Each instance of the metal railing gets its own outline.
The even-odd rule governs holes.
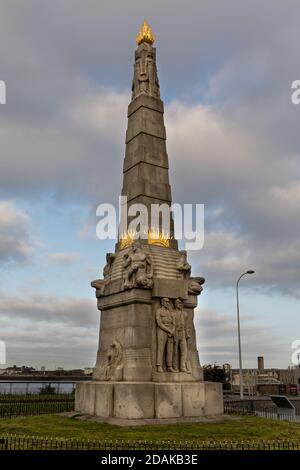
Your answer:
[[[70,398],[62,400],[54,397],[49,397],[47,400],[43,399],[23,401],[4,401],[0,402],[0,418],[11,418],[19,416],[24,416],[46,414],[68,412],[74,410],[74,396],[70,397]]]
[[[257,400],[245,400],[241,401],[237,400],[231,401],[224,401],[224,412],[227,414],[232,414],[253,415],[258,416],[269,419],[282,420],[293,422],[300,422],[300,409],[296,407],[294,416],[287,414],[286,415],[282,414],[279,415],[277,408],[273,403],[261,403]]]
[[[37,394],[0,394],[0,406],[5,403],[23,403],[42,402],[46,402],[69,401],[74,401],[74,393],[66,393],[64,394],[60,393],[58,394],[54,393],[48,394],[42,393]]]
[[[103,441],[53,438],[36,436],[21,436],[9,434],[11,435],[0,435],[0,450],[83,450],[179,450],[279,450],[300,450],[300,442],[296,441],[277,440],[243,441],[167,441],[154,441],[140,440],[136,441],[130,440],[101,440]]]

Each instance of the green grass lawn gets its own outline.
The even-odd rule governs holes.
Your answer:
[[[0,434],[10,433],[63,438],[70,438],[99,440],[110,439],[139,440],[194,440],[203,441],[212,440],[217,441],[268,440],[278,439],[283,440],[300,440],[300,424],[285,422],[281,422],[250,416],[236,416],[219,423],[198,423],[163,425],[128,427],[121,427],[89,421],[85,421],[56,415],[22,417],[0,420]]]

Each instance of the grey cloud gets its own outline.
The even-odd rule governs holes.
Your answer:
[[[226,362],[230,363],[234,367],[238,367],[238,354],[236,318],[234,314],[223,315],[211,310],[203,309],[197,314],[195,322],[197,331],[198,347],[202,364],[216,362],[221,365]],[[242,327],[242,337],[243,357],[244,367],[256,367],[256,362],[257,356],[262,355],[266,357],[266,367],[287,367],[290,363],[291,350],[289,344],[281,339],[271,328],[259,323],[257,317],[243,316]]]
[[[169,136],[169,152],[174,160],[171,170],[174,201],[204,203],[206,208],[205,231],[205,243],[201,252],[190,254],[195,270],[205,275],[210,286],[222,285],[227,286],[234,283],[237,275],[245,269],[254,268],[257,272],[254,283],[264,289],[287,294],[299,298],[299,288],[298,281],[300,274],[299,261],[300,243],[298,235],[300,228],[298,213],[299,209],[299,188],[300,174],[293,155],[278,155],[278,149],[269,142],[250,132],[245,132],[238,124],[225,117],[222,112],[199,105],[189,106],[174,102],[167,109]]]
[[[71,325],[79,327],[92,326],[96,327],[98,319],[98,313],[95,304],[92,300],[71,298],[64,298],[60,299],[53,296],[42,296],[34,295],[26,298],[12,297],[2,297],[0,301],[0,309],[1,315],[11,319],[23,319],[27,321],[38,322],[43,322],[51,324],[62,324],[68,327]]]
[[[94,366],[95,361],[98,337],[97,328],[93,326],[85,327],[72,326],[67,324],[63,327],[60,325],[54,325],[36,322],[21,323],[18,331],[13,331],[9,330],[10,326],[8,320],[6,324],[2,319],[1,326],[1,339],[5,341],[7,352],[7,364],[24,364],[24,351],[26,351],[26,365],[31,364],[36,367],[40,367],[45,364],[48,367],[62,366],[68,368],[90,367]]]
[[[0,265],[5,266],[14,266],[21,263],[27,263],[32,259],[34,242],[33,238],[31,235],[31,223],[29,218],[25,211],[18,209],[12,201],[0,201]]]
[[[16,196],[26,195],[30,198],[39,193],[53,192],[56,197],[77,201],[90,200],[98,202],[111,200],[113,196],[112,185],[108,184],[107,174],[119,175],[119,181],[121,177],[119,169],[122,161],[121,141],[122,133],[120,129],[125,125],[125,121],[119,117],[126,113],[121,94],[119,100],[113,105],[106,99],[106,93],[94,94],[94,100],[100,102],[100,110],[111,115],[111,121],[118,130],[113,136],[107,134],[107,127],[103,128],[98,127],[98,136],[92,135],[91,129],[87,130],[85,123],[79,130],[78,119],[78,112],[74,110],[74,116],[66,116],[63,125],[59,122],[53,123],[42,122],[33,124],[22,120],[18,117],[14,122],[8,122],[2,115],[2,124],[0,128],[0,138],[4,150],[1,158],[0,193]],[[112,160],[110,154],[118,156]],[[68,113],[72,113],[73,109],[69,108]]]
[[[0,303],[0,322],[1,338],[6,344],[8,364],[24,364],[24,351],[26,351],[26,364],[31,364],[38,368],[45,364],[49,367],[62,366],[67,368],[90,367],[94,365],[98,339],[99,315],[94,301],[83,299],[60,298],[52,296],[31,296],[25,297],[8,297],[2,296]]]
[[[71,264],[79,258],[79,253],[65,252],[58,252],[56,253],[50,253],[47,258],[49,262],[55,264],[64,266],[67,265]]]
[[[232,288],[235,284],[239,274],[249,269],[255,269],[255,274],[247,281],[251,286],[262,293],[271,294],[279,294],[299,299],[300,295],[299,282],[300,271],[299,242],[296,237],[288,243],[279,244],[271,239],[265,243],[260,242],[252,236],[242,237],[231,231],[206,232],[204,248],[200,253],[191,253],[190,257],[193,263],[195,273],[205,273],[209,288],[222,288],[227,287]]]
[[[157,33],[158,63],[163,98],[167,98],[166,119],[173,195],[175,201],[205,203],[208,209],[221,208],[220,216],[206,218],[206,243],[203,251],[193,257],[211,286],[227,286],[232,283],[238,271],[249,265],[257,270],[256,282],[273,291],[299,297],[299,199],[297,189],[300,180],[299,159],[299,108],[290,103],[290,83],[297,77],[299,30],[297,14],[298,2],[269,0],[247,2],[233,1],[153,1],[141,9],[138,0],[105,3],[94,0],[67,0],[47,2],[28,0],[25,7],[3,0],[0,21],[1,78],[8,82],[8,102],[1,114],[0,138],[2,146],[0,181],[1,194],[32,198],[44,192],[52,192],[55,196],[78,202],[83,199],[93,206],[101,201],[114,202],[120,189],[127,105],[132,71],[134,36],[145,15]]]

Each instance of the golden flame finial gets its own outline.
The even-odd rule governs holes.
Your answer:
[[[144,42],[146,42],[152,45],[154,43],[155,39],[155,37],[150,26],[149,25],[145,19],[137,36],[136,37],[136,43],[139,45]]]

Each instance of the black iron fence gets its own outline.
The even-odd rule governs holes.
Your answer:
[[[6,401],[0,402],[0,418],[11,418],[19,416],[37,415],[44,414],[58,413],[72,411],[74,410],[74,398],[73,396],[64,400],[52,398],[41,400],[16,401]]]
[[[296,441],[275,440],[265,441],[210,441],[152,441],[140,440],[136,441],[128,440],[104,440],[100,441],[92,440],[83,440],[42,437],[10,435],[2,435],[0,438],[0,450],[83,450],[179,450],[279,450],[300,450],[300,442]]]
[[[276,406],[273,402],[261,402],[258,400],[245,400],[241,401],[235,400],[230,401],[224,401],[224,412],[227,414],[232,414],[253,415],[262,417],[270,419],[276,419],[285,420],[293,422],[300,422],[300,413],[299,402],[297,407],[295,406],[295,415],[287,414],[278,414],[278,410]]]
[[[48,394],[44,393],[34,394],[0,394],[0,405],[7,403],[23,403],[42,402],[46,402],[69,401],[74,401],[74,393],[58,393],[60,394],[54,393]]]

